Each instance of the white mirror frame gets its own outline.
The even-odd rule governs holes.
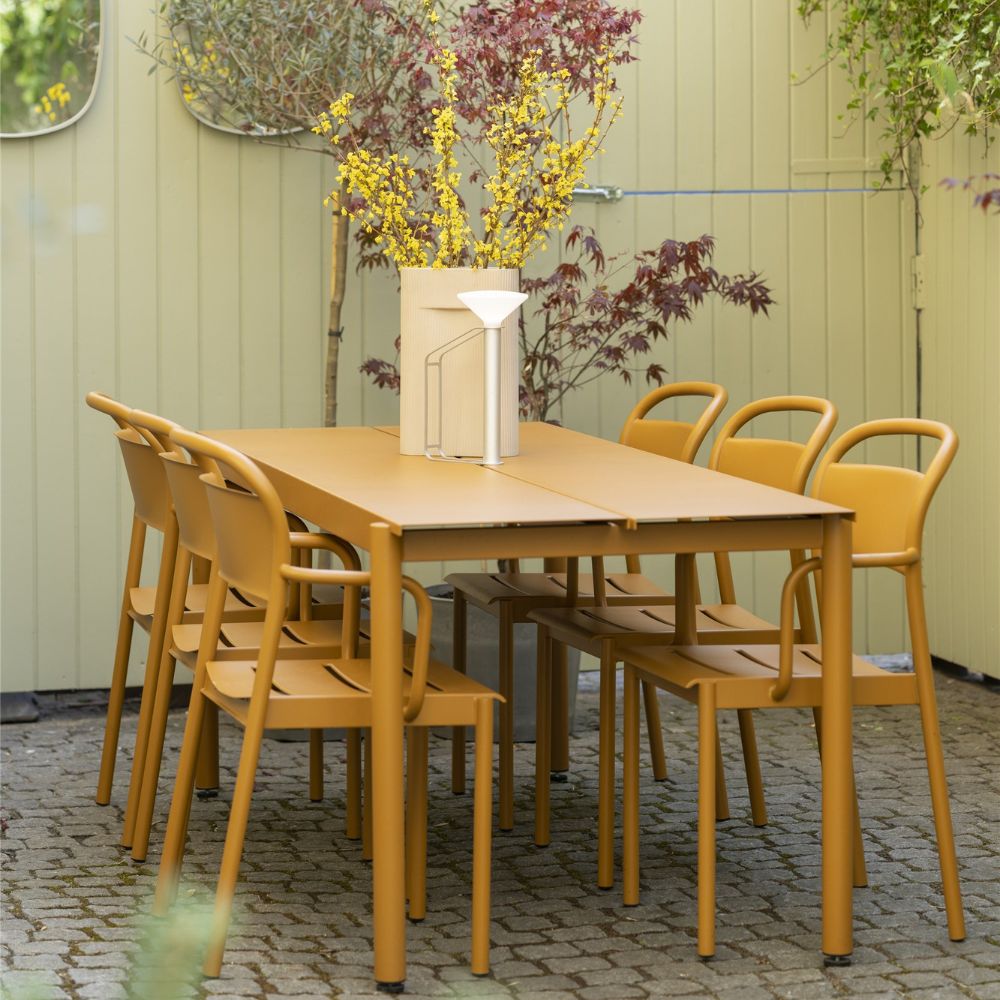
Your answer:
[[[286,130],[272,129],[264,127],[259,127],[252,130],[243,130],[221,122],[215,122],[195,110],[194,103],[184,99],[183,86],[178,78],[176,82],[178,96],[185,109],[199,124],[217,131],[232,135],[253,138],[262,138],[288,136],[302,133],[305,129],[298,128]]]
[[[99,0],[98,7],[100,20],[99,27],[98,48],[93,81],[88,98],[82,108],[66,121],[51,125],[47,127],[31,131],[21,132],[0,132],[0,139],[29,139],[44,136],[64,129],[76,123],[86,114],[94,102],[101,79],[107,30],[107,5],[106,0]]]
[[[216,122],[201,114],[195,109],[194,102],[185,101],[183,90],[183,85],[178,76],[175,81],[178,96],[183,106],[192,117],[200,124],[217,131],[238,136],[254,138],[281,137],[303,133],[304,129],[299,128],[284,130],[275,129],[259,126],[252,130],[243,130],[222,122]]]

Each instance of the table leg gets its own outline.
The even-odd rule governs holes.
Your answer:
[[[514,664],[513,635],[514,623],[510,602],[502,602],[499,621],[499,664],[498,668],[499,690],[504,699],[499,708],[500,737],[499,742],[499,830],[508,831],[513,829],[514,803],[514,750],[513,746],[514,724]]]
[[[553,780],[566,781],[566,773],[569,769],[569,700],[568,677],[568,649],[563,643],[552,643],[552,665],[551,669],[552,689],[550,706],[551,716],[551,756],[550,763]]]
[[[616,670],[617,660],[612,641],[603,641],[600,671],[599,767],[598,844],[598,887],[604,889],[613,888],[614,876],[615,789],[616,683]]]
[[[402,992],[406,970],[405,913],[405,882],[402,687],[402,649],[401,538],[392,534],[388,524],[376,523],[371,526],[372,698],[372,719],[371,736],[373,752],[373,913],[375,978],[379,991]]]
[[[823,719],[822,744],[822,948],[827,964],[838,965],[849,964],[852,949],[852,901],[854,788],[852,750],[852,524],[848,518],[837,515],[824,516],[822,563],[823,582],[821,611],[823,648],[822,686]]]
[[[675,645],[689,645],[697,642],[696,605],[695,555],[690,553],[675,555]]]

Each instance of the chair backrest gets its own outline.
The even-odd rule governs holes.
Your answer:
[[[620,435],[620,443],[639,449],[688,463],[693,462],[699,448],[728,401],[728,394],[722,386],[706,382],[690,381],[673,383],[661,386],[647,394],[634,408],[627,418]],[[708,402],[699,418],[693,423],[676,420],[654,419],[647,417],[648,412],[664,400],[689,396],[708,397]]]
[[[818,466],[811,492],[812,496],[855,510],[856,518],[853,533],[853,547],[856,565],[905,567],[921,560],[924,521],[933,495],[951,464],[958,448],[957,434],[944,423],[923,419],[900,418],[869,421],[850,429],[834,442]],[[941,443],[925,472],[894,466],[843,462],[843,458],[850,450],[867,440],[883,435],[916,435],[935,438]]]
[[[174,443],[169,434],[180,426],[173,422],[144,411],[132,410],[129,419],[135,428],[157,442],[160,460],[177,522],[179,543],[193,555],[212,562],[215,555],[215,535],[208,506],[205,488],[199,478],[205,470]]]
[[[118,426],[115,434],[119,442],[134,502],[136,518],[158,531],[165,532],[172,514],[169,490],[159,455],[164,445],[148,429],[136,427],[131,421],[132,409],[102,393],[92,392],[85,399],[89,406],[111,416]]]
[[[276,599],[283,608],[287,601],[287,582],[281,573],[281,567],[292,563],[288,524],[282,504],[271,482],[249,458],[222,443],[175,426],[170,432],[170,442],[187,450],[200,468],[199,480],[205,492],[205,501],[214,534],[214,552],[218,573],[229,585],[271,603]]]
[[[255,685],[253,698],[258,698],[258,688],[266,697],[273,671],[277,643],[275,627],[280,627],[291,581],[345,585],[344,621],[353,623],[353,634],[344,633],[344,649],[354,648],[357,638],[358,615],[351,590],[371,583],[371,574],[354,570],[336,571],[295,565],[288,522],[280,498],[265,474],[247,456],[213,439],[174,426],[169,435],[176,450],[185,449],[204,470],[199,478],[204,487],[216,540],[214,564],[220,578],[232,587],[264,599],[268,606],[265,633],[258,662],[258,679],[263,676],[267,684]],[[410,722],[421,711],[427,687],[432,609],[425,590],[415,581],[404,576],[401,584],[415,599],[418,610],[418,632],[411,676],[410,696],[403,707],[403,718]],[[264,647],[270,647],[271,654],[265,658]]]
[[[804,492],[809,474],[820,452],[830,436],[837,419],[837,409],[833,403],[822,398],[803,396],[777,396],[754,401],[741,408],[724,425],[714,443],[709,461],[709,468],[745,479],[797,493]],[[801,411],[817,413],[820,419],[805,443],[773,438],[737,438],[738,432],[757,417],[766,414]]]

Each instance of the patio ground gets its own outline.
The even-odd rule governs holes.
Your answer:
[[[663,701],[671,775],[664,785],[643,776],[642,906],[622,908],[619,889],[604,893],[595,887],[596,693],[593,675],[584,675],[569,782],[553,785],[553,844],[543,851],[531,844],[530,797],[533,746],[518,746],[519,808],[517,829],[494,839],[493,978],[475,979],[467,967],[471,800],[448,792],[449,744],[433,739],[428,919],[409,929],[408,996],[421,997],[618,1000],[637,996],[808,1000],[827,997],[1000,998],[1000,882],[997,865],[1000,825],[1000,769],[996,766],[1000,695],[983,685],[937,676],[969,937],[959,945],[947,941],[917,712],[907,708],[856,713],[857,762],[871,887],[856,893],[856,951],[850,968],[824,970],[819,952],[818,766],[810,714],[795,711],[757,713],[770,823],[764,830],[750,826],[735,719],[722,721],[733,818],[719,825],[718,955],[706,964],[695,955],[695,717],[689,705]],[[112,805],[103,809],[92,802],[104,711],[81,695],[43,699],[43,719],[37,724],[5,727],[3,734],[3,899],[2,958],[4,997],[111,999],[126,995],[156,1000],[157,986],[139,981],[133,959],[137,935],[150,933],[148,914],[169,785],[165,778],[149,863],[136,866],[117,845],[135,714],[131,705]],[[357,846],[342,836],[342,743],[327,743],[327,801],[312,805],[306,794],[305,743],[266,744],[237,897],[238,912],[221,977],[181,993],[209,997],[371,997],[370,871]],[[225,789],[220,799],[195,802],[183,898],[197,899],[214,885],[229,804]],[[171,717],[167,771],[172,774],[184,713]],[[223,725],[223,766],[235,763],[239,732]],[[173,929],[198,928],[198,916],[188,909]],[[183,968],[183,943],[160,968]]]

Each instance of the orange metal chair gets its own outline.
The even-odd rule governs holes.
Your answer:
[[[811,495],[856,510],[857,518],[853,538],[855,567],[888,567],[903,574],[915,671],[911,674],[889,673],[856,656],[853,663],[854,705],[916,705],[920,708],[950,939],[963,940],[965,930],[927,632],[921,569],[923,527],[928,506],[958,447],[957,435],[947,426],[928,420],[893,419],[872,421],[851,429],[835,442],[818,467]],[[819,568],[820,560],[814,557],[794,567],[782,590],[780,640],[777,645],[696,646],[665,648],[634,646],[620,650],[626,661],[625,707],[624,898],[627,905],[638,903],[638,682],[645,681],[697,704],[699,724],[699,884],[698,953],[706,958],[715,951],[715,847],[716,711],[726,709],[813,707],[819,729],[822,705],[821,647],[812,643],[794,644],[792,620],[794,595],[802,579]],[[917,435],[938,438],[939,447],[925,474],[903,468],[843,462],[844,456],[858,444],[880,435]],[[860,834],[856,825],[855,865],[861,852]]]
[[[104,394],[92,391],[85,399],[89,406],[112,417],[134,501],[134,510],[110,690],[96,801],[103,806],[110,802],[134,626],[137,622],[150,635],[121,845],[131,847],[139,802],[159,667],[167,644],[167,615],[177,557],[178,526],[160,457],[162,442],[148,429],[140,429],[130,423],[132,409]],[[254,598],[231,590],[226,594],[225,617],[228,622],[263,621],[265,610]],[[208,589],[206,582],[188,583],[186,573],[180,583],[184,584],[181,622],[195,625],[202,620]],[[140,581],[147,529],[161,532],[163,541],[156,587],[142,587]],[[217,773],[209,754],[199,775],[199,787],[211,789],[217,786]],[[313,609],[316,615],[336,617],[342,613],[338,606],[326,605]]]
[[[499,688],[505,700],[500,709],[500,768],[499,772],[500,828],[507,831],[513,827],[513,625],[530,621],[530,615],[541,608],[595,604],[594,579],[577,573],[575,560],[571,560],[569,572],[520,573],[515,560],[507,572],[449,575],[446,580],[454,587],[454,667],[464,673],[466,664],[466,606],[468,602],[499,619]],[[680,382],[659,387],[643,397],[627,418],[620,436],[621,443],[686,462],[691,462],[729,398],[724,387],[708,382]],[[598,586],[609,606],[667,604],[674,598],[640,574],[638,557],[628,556],[625,573],[610,573]],[[651,418],[648,413],[664,400],[695,396],[709,399],[695,423]],[[561,768],[565,768],[568,733],[565,658],[553,670],[553,683],[559,704],[553,712],[553,727],[559,726],[561,737],[556,743]],[[658,708],[654,692],[650,689],[645,704],[656,778],[662,781],[666,776]],[[464,733],[454,733],[453,791],[464,790]]]
[[[150,413],[131,409],[128,414],[129,424],[143,434],[160,454],[178,530],[178,544],[165,632],[166,638],[160,659],[131,848],[133,860],[144,861],[147,854],[175,668],[178,661],[194,672],[202,628],[201,623],[182,623],[186,588],[193,558],[211,564],[215,558],[215,538],[205,491],[199,479],[202,470],[171,443],[169,435],[178,425]],[[282,657],[341,655],[343,621],[338,618],[313,619],[314,611],[342,613],[342,605],[320,608],[314,605],[310,585],[294,583],[290,588],[289,620],[278,639]],[[256,654],[264,635],[263,608],[257,621],[223,621],[218,658],[248,659]],[[348,768],[348,837],[355,840],[360,834],[360,743],[351,739]],[[310,799],[320,801],[323,796],[323,731],[310,731]],[[201,768],[218,775],[217,713],[213,704],[206,713],[206,735],[203,739]],[[355,550],[344,541],[299,532],[296,537],[304,544],[311,536],[319,547],[335,552],[348,570],[360,569],[360,560]],[[310,549],[297,547],[295,555],[307,564],[311,557]],[[306,525],[286,512],[291,527],[304,529]],[[369,636],[362,630],[361,639],[366,642]]]
[[[358,657],[359,588],[370,583],[372,574],[355,570],[328,570],[296,565],[295,550],[315,547],[322,541],[339,554],[340,542],[330,536],[289,532],[279,497],[265,476],[248,458],[216,441],[175,428],[170,439],[193,456],[201,468],[216,539],[216,554],[196,668],[195,679],[157,885],[156,912],[163,913],[174,896],[183,853],[204,712],[208,703],[215,704],[245,728],[216,897],[216,909],[203,971],[212,977],[220,972],[264,728],[371,728],[371,659]],[[415,652],[406,655],[405,703],[400,706],[401,720],[409,726],[407,877],[411,919],[422,919],[425,909],[427,728],[431,726],[475,726],[476,752],[474,818],[472,932],[472,972],[488,973],[493,709],[496,693],[430,658],[431,603],[424,589],[404,576],[403,587],[417,602],[418,624]],[[343,656],[288,659],[279,644],[292,584],[336,584],[345,587]],[[264,600],[267,610],[259,653],[251,659],[228,659],[217,654],[226,586],[235,586]],[[237,480],[250,491],[245,493],[226,481]]]
[[[539,668],[549,677],[552,645],[569,645],[600,659],[601,720],[598,843],[598,885],[607,889],[613,884],[615,725],[615,674],[624,647],[639,644],[659,646],[673,642],[675,619],[673,605],[614,607],[599,589],[592,606],[580,608],[552,608],[531,612],[528,617],[539,625]],[[829,401],[813,397],[785,396],[757,400],[741,408],[724,424],[711,450],[709,468],[797,493],[803,493],[811,470],[837,420],[836,407]],[[699,643],[731,642],[736,634],[747,643],[777,641],[778,628],[737,605],[728,554],[715,555],[722,602],[697,606],[695,623]],[[815,413],[819,419],[805,443],[779,439],[737,437],[739,432],[761,415],[791,412]],[[740,711],[739,721],[754,824],[763,826],[767,821],[751,712]],[[543,782],[536,780],[535,840],[540,846],[550,842],[549,791]],[[722,766],[721,747],[717,747],[716,817],[723,819],[729,816],[728,798]],[[807,639],[815,640],[815,621],[806,587],[797,592],[802,629]],[[549,764],[549,732],[543,725],[535,760],[539,776]],[[656,699],[651,685],[643,685],[644,706]],[[604,577],[602,559],[594,559],[593,578]],[[791,553],[793,567],[804,559],[803,553]],[[539,680],[539,691],[549,681]],[[647,725],[653,724],[647,707]]]
[[[123,846],[130,846],[138,801],[139,787],[148,739],[156,674],[164,644],[168,603],[173,580],[177,541],[177,529],[157,450],[128,420],[130,408],[101,393],[91,392],[86,398],[88,405],[112,417],[134,500],[134,509],[101,762],[96,800],[103,806],[110,801],[126,685],[128,663],[134,626],[137,622],[150,636],[133,762],[122,842]],[[142,587],[139,582],[148,527],[163,534],[163,545],[156,587]],[[188,621],[200,620],[207,595],[206,584],[191,584],[185,593],[185,607]],[[237,618],[263,618],[264,611],[233,593],[227,599],[227,612]]]

